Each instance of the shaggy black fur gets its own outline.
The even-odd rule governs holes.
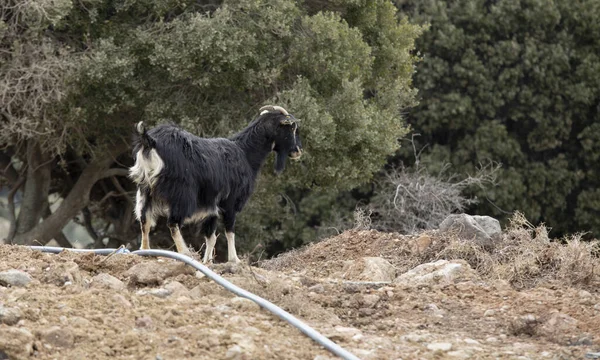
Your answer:
[[[212,213],[216,208],[222,214],[226,232],[234,232],[236,215],[241,211],[253,192],[256,178],[269,153],[276,151],[275,172],[279,173],[284,170],[287,157],[297,158],[303,152],[297,124],[293,116],[270,112],[259,116],[243,130],[230,138],[200,138],[174,125],[160,125],[148,131],[144,129],[143,124],[138,124],[138,134],[134,141],[133,154],[134,160],[140,149],[145,159],[153,148],[165,164],[152,187],[144,181],[137,185],[141,193],[145,195],[145,203],[139,220],[143,224],[157,219],[147,219],[147,216],[166,215],[165,213],[151,208],[157,206],[168,208],[168,221],[169,227],[176,225],[180,227],[195,214],[201,211]],[[217,224],[217,216],[212,214],[205,218],[202,227],[202,233],[208,237],[215,231]]]

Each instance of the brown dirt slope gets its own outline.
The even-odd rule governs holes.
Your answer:
[[[506,260],[517,252],[510,244],[521,243],[513,232],[492,254],[468,246],[459,240],[432,232],[411,237],[367,231],[352,231],[263,263],[261,267],[217,265],[211,267],[234,283],[281,306],[363,359],[540,359],[583,358],[600,350],[600,296],[597,275],[581,264],[598,265],[582,244],[554,246],[544,242],[534,249],[541,252],[535,262]],[[15,269],[28,273],[32,279],[25,287],[0,285],[0,358],[22,359],[326,359],[334,357],[291,326],[246,300],[238,298],[186,267],[168,259],[151,259],[128,255],[97,256],[68,253],[58,255],[44,254],[21,247],[0,245],[0,272]],[[387,284],[363,282],[343,272],[364,257],[383,257],[401,274],[421,263],[443,258],[464,258],[475,270],[471,278],[420,284],[393,282]],[[574,265],[566,255],[578,252],[578,265]],[[535,241],[535,228],[522,233]],[[562,268],[568,266],[577,276],[567,276]]]

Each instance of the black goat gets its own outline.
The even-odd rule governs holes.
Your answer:
[[[222,214],[228,242],[228,261],[240,262],[235,249],[234,230],[236,216],[243,208],[253,191],[256,178],[270,151],[276,151],[275,170],[277,174],[284,170],[287,157],[298,160],[303,152],[296,119],[280,106],[265,106],[260,109],[260,115],[243,130],[230,138],[201,138],[191,134],[174,125],[160,125],[146,132],[142,121],[136,125],[137,134],[133,149],[135,164],[130,169],[130,176],[137,185],[135,214],[141,226],[142,234],[141,249],[149,249],[149,232],[159,216],[168,216],[168,226],[179,253],[190,253],[179,230],[184,224],[203,220],[202,230],[206,243],[206,250],[203,259],[205,263],[212,259],[216,238],[217,215]]]

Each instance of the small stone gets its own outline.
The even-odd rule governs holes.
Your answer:
[[[463,340],[466,344],[475,345],[480,345],[480,342],[476,340],[470,338],[466,338]]]
[[[20,309],[16,308],[8,308],[2,307],[0,304],[0,323],[5,324],[10,326],[15,325],[18,323],[22,316],[22,313]]]
[[[66,327],[60,328],[62,327],[54,326],[48,329],[47,329],[42,332],[42,339],[44,343],[50,345],[54,347],[65,348],[71,348],[74,344],[74,336],[70,328]]]
[[[86,329],[92,326],[91,322],[85,318],[77,316],[73,316],[75,317],[70,318],[70,322],[73,327],[77,328]]]
[[[487,337],[485,341],[489,343],[493,343],[498,342],[498,339],[495,337]]]
[[[27,273],[19,270],[12,269],[6,271],[0,272],[0,285],[9,286],[25,287],[33,278]]]
[[[91,279],[91,288],[97,288],[110,289],[120,291],[124,290],[126,287],[122,281],[111,275],[106,273],[100,273]]]
[[[163,287],[168,290],[173,294],[177,296],[177,297],[182,296],[187,296],[189,295],[189,291],[184,285],[179,282],[175,281],[170,281]]]
[[[533,314],[529,314],[521,316],[521,320],[526,323],[532,323],[536,322],[537,319],[536,318]]]
[[[230,300],[231,306],[239,310],[246,311],[252,310],[257,311],[260,309],[260,306],[254,302],[248,299],[240,297],[234,297]]]
[[[582,298],[585,298],[592,297],[592,294],[589,292],[585,290],[581,290],[580,292],[579,290],[578,296]]]
[[[472,357],[470,353],[464,350],[454,350],[456,351],[451,351],[446,353],[446,355],[452,358],[461,359],[467,359]]]
[[[135,265],[128,270],[125,274],[133,284],[154,285],[161,285],[165,279],[182,274],[195,275],[195,269],[180,262],[161,262],[156,260],[154,261],[146,261]]]
[[[202,285],[199,285],[193,288],[188,292],[188,296],[192,298],[193,299],[201,299],[205,294],[201,286]]]
[[[241,359],[243,354],[242,348],[238,345],[234,345],[228,349],[225,355],[225,358],[234,360]]]
[[[381,297],[375,294],[365,294],[367,295],[363,295],[362,302],[362,304],[370,308],[376,307],[374,306],[380,301]]]
[[[119,294],[114,294],[112,297],[113,300],[119,305],[126,308],[131,308],[132,306],[131,302],[126,299],[123,295]]]
[[[12,327],[0,327],[0,354],[3,353],[7,355],[6,359],[28,359],[33,352],[34,337],[27,329]]]
[[[421,253],[425,251],[431,244],[432,240],[430,236],[426,234],[422,234],[414,241],[413,248],[413,252]]]
[[[402,335],[401,338],[402,340],[410,342],[419,343],[423,342],[428,341],[430,337],[428,335],[411,333],[411,334]]]
[[[446,352],[451,350],[452,348],[452,344],[450,343],[431,343],[427,345],[427,349],[431,351],[441,351]]]
[[[600,303],[598,303],[594,305],[594,310],[600,311]]]
[[[151,328],[152,326],[152,320],[149,316],[145,316],[135,320],[135,327],[138,328]]]
[[[166,298],[172,294],[173,293],[169,290],[162,288],[157,288],[159,289],[155,289],[145,290],[147,289],[138,290],[135,295],[143,296],[148,294],[159,298]]]
[[[325,290],[324,286],[321,284],[317,284],[308,288],[309,291],[317,293],[323,293]]]
[[[362,260],[362,266],[363,270],[359,276],[359,280],[368,281],[382,281],[389,282],[393,281],[396,275],[396,270],[394,266],[388,261],[380,257],[364,257]]]
[[[496,313],[496,311],[492,309],[489,309],[484,312],[484,317],[493,317]]]

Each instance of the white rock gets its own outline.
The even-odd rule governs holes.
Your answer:
[[[491,309],[489,309],[484,312],[484,317],[493,317],[495,314],[496,313],[495,310]]]
[[[109,274],[105,273],[100,273],[92,278],[90,286],[92,287],[116,290],[119,291],[123,290],[127,287],[122,281],[115,277]]]
[[[493,237],[501,233],[501,227],[499,221],[489,216],[472,216],[464,213],[462,214],[454,214],[450,215],[440,224],[439,229],[441,232],[452,231],[456,231],[459,237],[465,240],[471,240],[483,246],[490,245]]]
[[[472,357],[470,353],[465,350],[457,350],[453,351],[450,351],[446,353],[446,355],[452,358],[459,359],[467,359]]]
[[[463,340],[466,344],[475,345],[480,345],[480,342],[476,340],[470,338],[466,338]]]
[[[235,308],[239,310],[247,311],[250,310],[256,311],[260,310],[260,306],[253,301],[246,298],[240,297],[234,297],[230,300],[230,304]]]
[[[380,257],[364,257],[362,260],[364,268],[362,272],[359,276],[360,280],[369,281],[393,281],[396,275],[396,270],[392,264],[388,261]]]
[[[428,284],[449,283],[473,279],[477,276],[468,263],[462,260],[454,260],[450,261],[444,260],[439,260],[435,262],[422,264],[399,276],[395,281],[396,283],[400,283],[408,285],[419,285]]]
[[[446,352],[451,350],[452,349],[452,345],[451,343],[447,343],[444,342],[440,343],[431,343],[427,345],[427,349],[433,351],[442,351]]]
[[[28,273],[14,269],[9,270],[0,272],[0,285],[6,285],[22,287],[27,285],[33,279]]]

